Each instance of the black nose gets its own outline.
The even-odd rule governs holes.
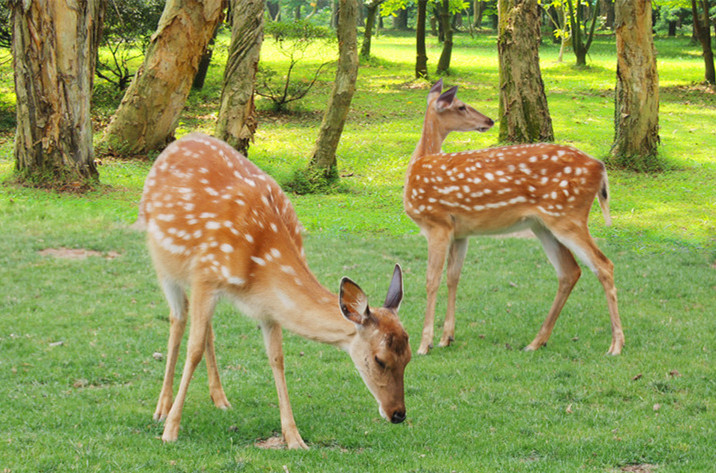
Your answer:
[[[405,420],[406,416],[405,411],[397,411],[395,412],[394,412],[391,418],[391,422],[395,424],[401,423]]]

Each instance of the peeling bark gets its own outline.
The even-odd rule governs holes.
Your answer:
[[[144,62],[139,68],[118,109],[107,128],[103,140],[111,150],[124,154],[139,154],[162,148],[171,140],[198,68],[198,63],[220,20],[225,4],[225,0],[168,0],[159,22],[157,31],[153,34],[145,56]]]
[[[652,19],[651,4],[649,0],[616,0],[615,5],[615,24],[617,55],[617,81],[615,95],[615,137],[611,152],[612,156],[626,167],[639,168],[644,167],[640,164],[645,158],[656,156],[659,140],[659,130],[658,119],[659,97],[658,78],[652,32]]]
[[[254,102],[254,89],[255,79],[263,36],[263,25],[265,0],[232,0],[232,33],[228,59],[225,69],[220,108],[216,128],[216,136],[230,144],[242,154],[247,155],[249,146],[252,141],[257,124]]]
[[[356,27],[357,5],[355,0],[339,0],[339,19],[338,29],[339,55],[338,65],[331,95],[322,122],[309,167],[321,171],[324,175],[329,176],[335,171],[336,163],[336,152],[355,89],[358,70],[357,34]]]
[[[98,174],[94,161],[90,107],[97,45],[103,18],[102,3],[98,0],[56,0],[52,2],[30,2],[13,0],[9,4],[12,9],[13,33],[12,49],[17,103],[17,125],[15,143],[16,169],[34,182],[44,185],[57,185],[62,181],[96,179]]]
[[[499,18],[498,31],[499,77],[500,84],[499,107],[500,124],[499,137],[501,142],[518,143],[528,143],[554,140],[553,130],[539,64],[539,48],[540,33],[539,12],[537,0],[499,0],[498,5]]]

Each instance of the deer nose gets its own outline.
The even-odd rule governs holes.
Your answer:
[[[391,418],[391,422],[395,424],[401,423],[405,420],[406,416],[406,415],[405,411],[395,411],[392,416]]]

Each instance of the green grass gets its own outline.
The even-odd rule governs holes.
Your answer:
[[[406,371],[407,422],[396,426],[380,420],[375,403],[344,353],[286,334],[286,373],[296,421],[311,451],[262,450],[253,445],[281,431],[275,389],[257,325],[222,303],[214,316],[220,372],[233,410],[217,411],[209,399],[205,368],[201,365],[190,388],[178,443],[161,445],[161,426],[151,420],[164,369],[152,354],[166,351],[167,308],[153,274],[142,235],[129,229],[149,163],[107,159],[100,168],[102,187],[83,197],[4,185],[0,192],[0,472],[98,471],[387,472],[621,472],[701,472],[713,470],[716,432],[715,294],[716,99],[697,85],[703,68],[697,49],[682,38],[657,40],[661,85],[661,154],[671,168],[658,176],[610,171],[614,225],[606,228],[596,207],[590,226],[604,252],[614,261],[627,346],[620,358],[605,357],[611,339],[605,299],[597,279],[587,270],[566,306],[547,347],[533,354],[520,351],[535,335],[556,291],[555,273],[535,240],[480,238],[471,241],[459,293],[456,344],[413,359]],[[342,275],[351,275],[377,304],[384,297],[393,263],[399,262],[405,270],[405,293],[400,315],[417,349],[425,302],[426,243],[402,211],[401,186],[407,160],[418,139],[428,83],[413,83],[411,38],[383,36],[374,41],[375,60],[360,69],[358,88],[338,154],[346,192],[329,195],[290,196],[305,227],[308,261],[322,283],[335,290]],[[554,63],[558,48],[544,44],[541,61],[557,140],[574,144],[603,159],[613,139],[614,40],[598,38],[587,69],[576,69],[569,54],[563,64]],[[250,158],[282,182],[307,162],[331,80],[329,73],[308,98],[287,117],[263,112]],[[449,84],[460,84],[460,97],[494,118],[497,109],[495,37],[487,36],[458,37]],[[220,88],[222,52],[218,50],[204,90],[193,94],[177,134],[196,129],[211,132]],[[451,135],[446,151],[495,145],[496,130],[483,134]],[[0,178],[12,176],[12,130],[3,119],[0,137]],[[79,261],[39,255],[44,248],[86,248],[105,254]],[[1,62],[0,111],[13,107],[10,65]],[[108,116],[117,99],[98,101],[97,116]],[[437,325],[442,324],[446,292],[441,288]],[[433,44],[429,51],[432,69],[440,50]]]

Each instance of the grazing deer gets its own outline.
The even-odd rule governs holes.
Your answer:
[[[160,283],[169,305],[171,324],[165,375],[154,418],[166,421],[162,440],[176,441],[187,389],[197,364],[206,353],[210,394],[215,406],[224,409],[230,407],[222,386],[217,368],[211,319],[218,297],[227,296],[239,310],[259,322],[278,393],[282,433],[288,448],[307,448],[298,431],[292,413],[285,380],[282,346],[282,327],[309,339],[337,346],[349,354],[365,383],[378,402],[380,415],[394,423],[405,420],[403,376],[405,367],[412,356],[407,335],[396,315],[404,293],[401,268],[396,265],[383,308],[369,308],[367,297],[357,284],[346,278],[341,279],[339,297],[320,284],[307,265],[302,244],[301,227],[291,203],[275,181],[226,143],[196,132],[174,142],[160,154],[147,177],[140,206],[138,223],[146,227],[150,252]],[[179,348],[187,320],[187,313],[191,319],[186,361],[176,399],[172,402],[174,373]],[[188,287],[191,296],[188,302],[185,291]]]
[[[426,312],[419,354],[426,354],[432,346],[436,298],[446,257],[447,267],[448,302],[440,346],[448,346],[454,338],[456,291],[470,235],[508,233],[529,227],[539,239],[559,278],[558,291],[548,315],[536,337],[525,349],[533,351],[546,344],[562,308],[582,272],[572,254],[580,258],[597,276],[604,288],[611,320],[612,342],[608,354],[619,355],[625,342],[618,312],[612,263],[599,249],[590,235],[587,224],[590,207],[597,196],[607,225],[610,224],[607,175],[603,163],[571,147],[552,144],[529,144],[447,154],[441,153],[441,145],[450,131],[486,131],[494,124],[492,120],[456,98],[457,86],[443,93],[441,80],[430,89],[421,138],[410,160],[405,180],[404,205],[406,212],[418,225],[428,241],[428,256],[426,286],[427,294]]]

